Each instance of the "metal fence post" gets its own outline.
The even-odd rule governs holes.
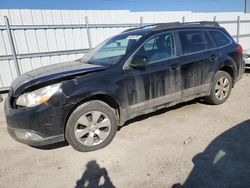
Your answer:
[[[90,50],[92,49],[92,45],[90,31],[88,18],[86,15],[85,20],[86,28],[87,32],[87,36]]]
[[[186,19],[184,15],[182,18],[182,23],[185,23],[186,21]]]
[[[239,43],[240,37],[240,16],[238,16],[237,19],[237,43]]]
[[[7,16],[4,16],[5,23],[7,32],[8,33],[8,37],[12,53],[13,59],[15,66],[17,74],[18,75],[22,74],[21,73],[20,68],[18,63],[17,54],[16,56],[16,51],[14,43],[13,38],[10,27],[9,20]]]
[[[140,27],[143,27],[143,17],[140,17]]]
[[[247,13],[247,0],[245,0],[244,7],[244,13]]]
[[[182,23],[185,23],[185,16],[183,16],[182,19]]]

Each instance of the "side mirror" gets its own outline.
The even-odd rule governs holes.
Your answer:
[[[132,68],[133,67],[135,68],[138,67],[144,67],[148,65],[148,61],[146,57],[144,56],[134,56],[130,64]]]

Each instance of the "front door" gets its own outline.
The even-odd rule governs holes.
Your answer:
[[[145,111],[161,105],[181,98],[180,69],[176,52],[175,37],[175,33],[171,32],[156,35],[152,37],[144,43],[133,56],[132,59],[136,56],[146,58],[148,62],[148,66],[135,68],[130,67],[124,70],[124,74],[127,75],[124,80],[127,86],[127,95],[129,114],[138,112],[139,111]]]

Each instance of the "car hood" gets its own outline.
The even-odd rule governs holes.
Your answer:
[[[34,86],[48,83],[52,81],[61,80],[63,80],[73,76],[82,75],[93,72],[103,70],[107,67],[105,67],[101,65],[95,65],[91,64],[83,63],[79,61],[73,61],[71,62],[60,63],[43,67],[33,70],[21,75],[14,80],[11,85],[11,87],[14,96],[20,95],[20,93],[24,91],[26,89]]]

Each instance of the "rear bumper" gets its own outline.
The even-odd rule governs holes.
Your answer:
[[[240,61],[243,62],[238,65],[240,65],[238,69],[240,69],[238,71],[238,75],[236,79],[235,78],[235,83],[241,79],[242,79],[245,72],[246,66],[246,64],[244,60]]]

